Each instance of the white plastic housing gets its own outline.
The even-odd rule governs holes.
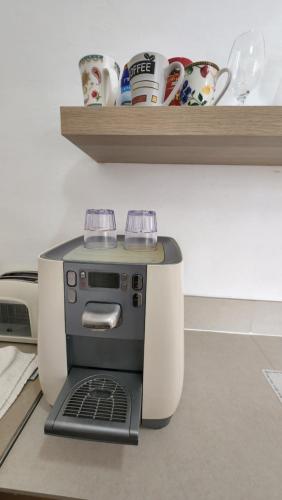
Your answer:
[[[146,305],[143,385],[143,396],[142,419],[163,419],[171,417],[177,408],[182,392],[184,372],[184,300],[182,284],[182,262],[178,264],[147,266],[147,282]]]
[[[38,339],[38,353],[39,375],[41,386],[44,393],[49,404],[53,405],[67,376],[66,337],[65,330],[64,305],[63,262],[58,260],[50,260],[39,257],[38,266],[39,304]]]

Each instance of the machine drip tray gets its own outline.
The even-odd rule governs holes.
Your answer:
[[[81,368],[73,367],[70,371],[65,383],[45,423],[45,433],[77,438],[127,444],[138,445],[138,436],[141,417],[142,387],[142,375],[138,373]]]

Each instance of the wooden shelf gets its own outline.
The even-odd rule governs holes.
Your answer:
[[[61,131],[64,136],[95,160],[102,163],[148,163],[254,165],[282,165],[282,107],[277,106],[243,107],[224,106],[212,107],[107,107],[99,108],[71,107],[61,107]]]

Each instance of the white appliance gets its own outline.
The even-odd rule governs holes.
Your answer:
[[[39,259],[39,336],[38,341],[39,373],[42,389],[48,401],[53,407],[45,425],[45,433],[97,440],[133,444],[137,444],[140,424],[148,427],[159,428],[167,425],[178,405],[182,393],[184,362],[184,323],[182,277],[182,256],[178,245],[172,238],[158,237],[157,248],[146,250],[125,250],[123,236],[118,236],[117,248],[104,249],[85,249],[82,236],[64,243],[42,254]]]

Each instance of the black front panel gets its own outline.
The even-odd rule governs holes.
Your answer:
[[[125,265],[78,263],[64,262],[65,303],[65,318],[67,341],[68,366],[79,366],[106,369],[138,371],[143,371],[144,339],[146,295],[146,265]],[[83,326],[82,316],[88,303],[97,303],[118,304],[121,309],[120,320],[115,328],[101,331]]]
[[[77,336],[73,335],[67,337],[68,355],[69,365],[85,367],[93,367],[103,369],[126,370],[143,372],[143,364],[144,344],[143,340],[121,340],[97,338],[91,338],[83,336]]]

